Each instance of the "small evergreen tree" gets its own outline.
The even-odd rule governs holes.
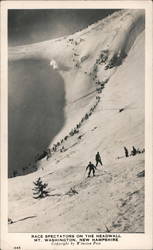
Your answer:
[[[35,181],[37,182],[33,182],[35,186],[33,189],[34,190],[33,194],[34,196],[32,197],[36,199],[40,198],[43,198],[47,196],[48,196],[49,192],[48,190],[45,190],[48,185],[49,184],[44,183],[43,185],[41,178],[40,177]]]

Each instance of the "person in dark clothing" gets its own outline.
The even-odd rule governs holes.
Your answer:
[[[125,156],[128,157],[129,155],[128,150],[124,145]]]
[[[136,155],[137,151],[135,147],[133,146],[132,148],[131,155],[134,156]]]
[[[90,162],[89,162],[88,166],[86,168],[87,171],[89,169],[88,176],[89,178],[92,171],[93,175],[94,176],[95,176],[95,172],[96,166]]]
[[[100,155],[98,151],[95,157],[96,163],[96,168],[99,162],[102,166],[103,165],[101,160],[101,156]]]

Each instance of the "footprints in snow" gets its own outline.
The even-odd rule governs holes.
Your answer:
[[[111,173],[110,173],[106,171],[100,170],[98,171],[103,171],[103,173],[101,174],[96,174],[94,177],[86,178],[81,182],[73,186],[70,190],[71,190],[71,189],[76,191],[74,194],[74,191],[72,195],[81,192],[81,190],[85,190],[91,183],[91,182],[96,185],[100,183],[110,183],[112,181],[112,177]],[[100,178],[101,177],[103,178]]]
[[[110,227],[110,231],[113,232],[130,232],[130,230],[132,223],[132,218],[134,218],[130,215],[136,213],[138,204],[138,201],[141,200],[141,190],[134,190],[136,191],[127,193],[127,197],[119,200],[118,208],[119,210],[118,214],[113,220]],[[142,217],[141,219],[143,219]]]

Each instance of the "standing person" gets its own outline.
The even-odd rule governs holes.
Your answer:
[[[96,166],[90,162],[89,162],[88,166],[86,168],[87,171],[89,169],[88,176],[89,178],[92,171],[93,175],[94,176],[95,176],[95,172]]]
[[[124,145],[125,156],[128,157],[129,155],[128,150]]]
[[[99,162],[100,163],[102,167],[102,165],[103,165],[101,160],[101,156],[100,155],[98,151],[95,157],[96,163],[96,168]]]

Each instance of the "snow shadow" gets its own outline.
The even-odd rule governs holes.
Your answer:
[[[23,168],[28,168],[28,173],[33,171],[31,163],[37,153],[41,153],[50,143],[54,137],[60,130],[64,124],[64,116],[65,96],[64,81],[57,71],[54,71],[50,66],[48,61],[36,59],[26,59],[22,60],[9,62],[8,67],[8,174],[11,178],[14,170],[18,171],[17,175],[21,175],[24,174]]]

